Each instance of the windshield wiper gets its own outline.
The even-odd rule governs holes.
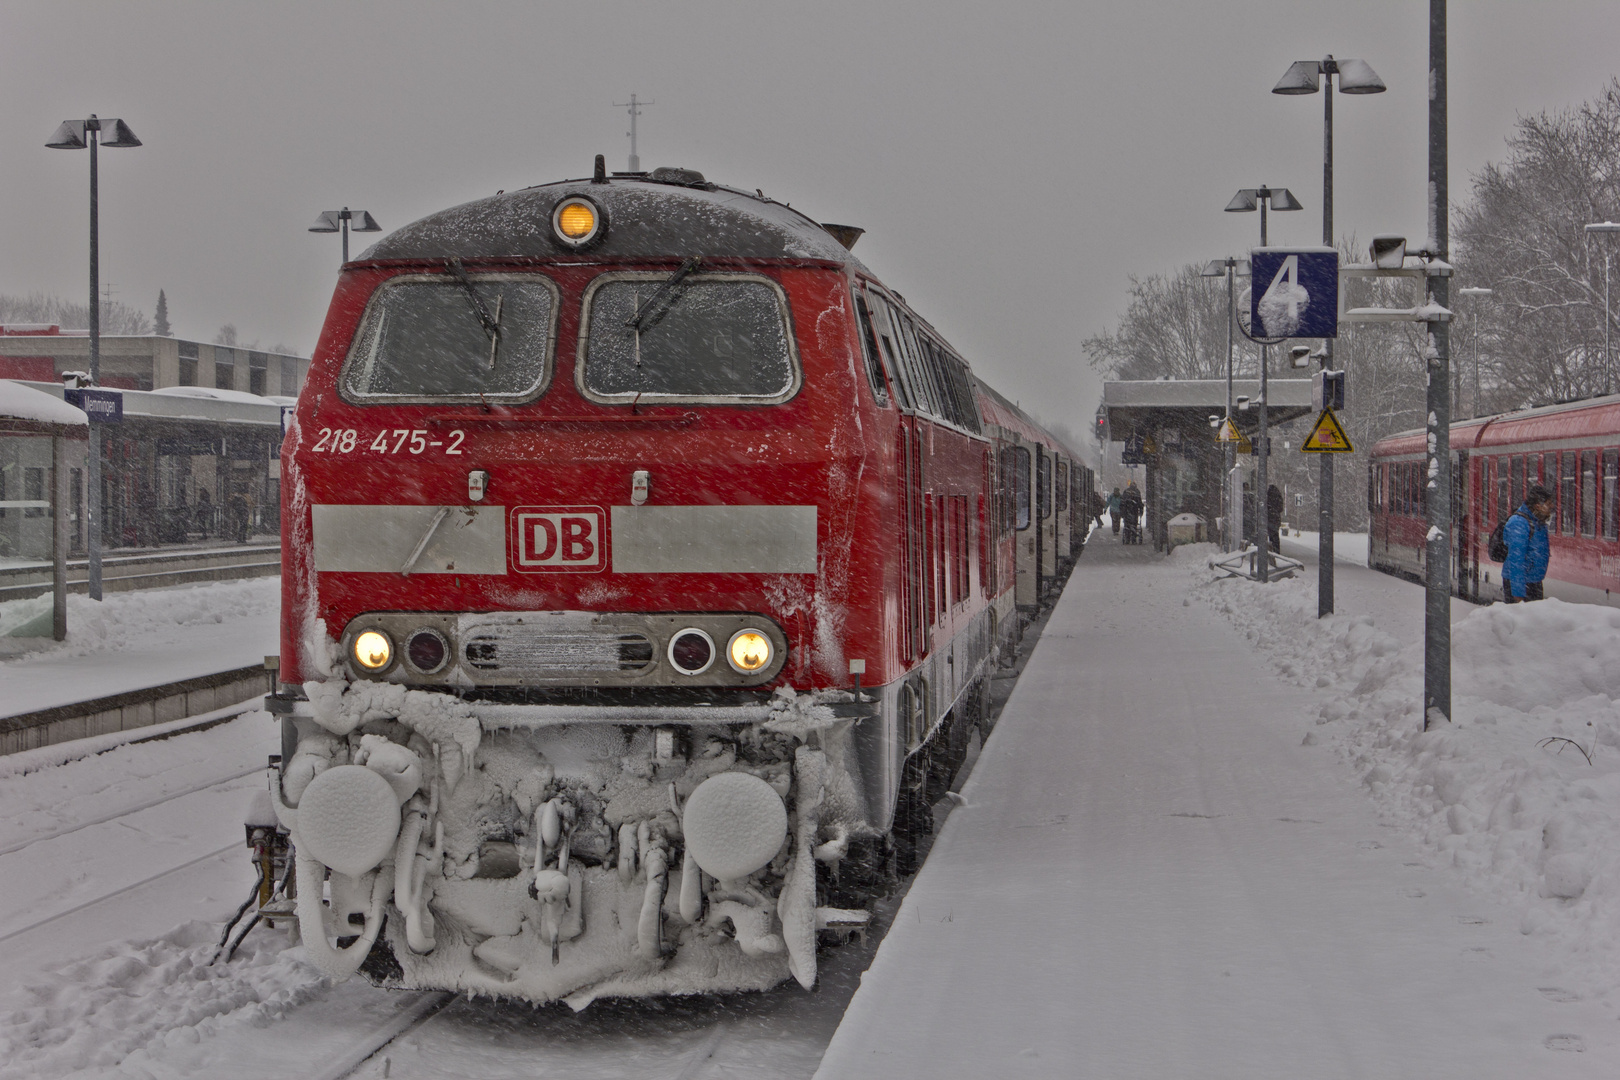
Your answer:
[[[626,328],[638,334],[655,325],[673,306],[677,297],[672,294],[684,279],[700,268],[703,258],[694,256],[683,261],[682,265],[662,283],[645,304],[638,306],[636,312],[625,324]]]
[[[501,335],[500,318],[500,301],[498,297],[495,314],[492,316],[482,299],[478,295],[460,259],[450,259],[447,265],[450,273],[460,284],[465,291],[475,314],[491,345],[490,366],[493,369]]]

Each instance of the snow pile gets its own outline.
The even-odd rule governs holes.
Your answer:
[[[1374,614],[1340,614],[1317,620],[1314,576],[1261,586],[1244,580],[1209,581],[1207,570],[1188,559],[1194,592],[1228,617],[1289,682],[1315,690],[1321,704],[1303,732],[1306,745],[1330,741],[1369,789],[1387,822],[1412,832],[1439,865],[1452,865],[1472,885],[1517,910],[1521,932],[1548,937],[1589,992],[1602,994],[1620,986],[1620,851],[1612,841],[1620,832],[1620,670],[1620,610],[1548,600],[1536,604],[1475,608],[1453,626],[1453,723],[1422,733],[1423,652],[1420,630],[1399,637],[1379,625],[1411,625],[1410,613],[1391,606]],[[1422,592],[1392,579],[1386,596],[1420,609]]]
[[[14,381],[0,379],[0,417],[73,426],[87,426],[89,420],[83,411],[50,394]]]
[[[167,1047],[194,1044],[237,1025],[266,1026],[321,992],[328,982],[299,958],[302,950],[287,950],[283,934],[253,933],[230,963],[211,964],[219,930],[215,923],[189,922],[154,940],[111,945],[21,990],[22,1007],[0,1017],[0,1080],[43,1080],[62,1076],[151,1075],[142,1065]]]

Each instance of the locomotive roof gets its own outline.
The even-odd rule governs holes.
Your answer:
[[[434,213],[392,232],[361,254],[360,260],[431,260],[451,258],[517,257],[548,258],[576,255],[554,237],[551,212],[559,201],[572,196],[586,196],[603,209],[607,228],[605,236],[582,253],[593,258],[682,258],[692,256],[825,260],[848,264],[864,273],[865,267],[820,224],[797,210],[758,194],[705,182],[699,174],[683,170],[659,170],[647,175],[614,175],[603,181],[566,180],[484,198]],[[654,179],[659,173],[674,174],[678,179]]]

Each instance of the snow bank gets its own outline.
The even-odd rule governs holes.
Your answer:
[[[154,940],[111,945],[22,989],[23,1007],[0,1017],[0,1080],[40,1080],[68,1076],[153,1075],[141,1066],[167,1047],[194,1044],[239,1025],[265,1026],[322,992],[328,981],[300,959],[302,949],[287,949],[283,934],[253,933],[230,963],[211,964],[219,931],[217,924],[189,922]]]
[[[1390,578],[1384,609],[1317,619],[1314,576],[1261,586],[1242,580],[1210,581],[1203,567],[1189,567],[1193,592],[1225,614],[1287,680],[1317,692],[1317,715],[1302,718],[1305,744],[1330,743],[1358,774],[1389,823],[1413,833],[1438,865],[1453,866],[1469,884],[1515,910],[1521,932],[1546,937],[1584,992],[1602,995],[1620,986],[1620,847],[1620,694],[1620,610],[1548,600],[1538,604],[1473,608],[1453,626],[1453,723],[1422,733],[1423,652],[1419,633],[1408,630],[1404,639],[1380,627],[1412,622],[1395,604],[1421,606],[1422,591]]]

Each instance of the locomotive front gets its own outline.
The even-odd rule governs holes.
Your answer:
[[[311,959],[335,976],[363,970],[378,982],[583,1005],[596,997],[766,988],[790,976],[812,985],[818,930],[863,926],[867,913],[828,905],[829,869],[878,831],[867,779],[884,766],[877,706],[848,685],[856,654],[883,668],[881,568],[858,559],[868,507],[883,499],[857,381],[848,252],[824,229],[788,208],[678,170],[610,177],[548,185],[456,207],[400,230],[345,267],[283,450],[284,592],[280,690],[270,699],[285,721],[277,811],[296,848],[297,921]]]

